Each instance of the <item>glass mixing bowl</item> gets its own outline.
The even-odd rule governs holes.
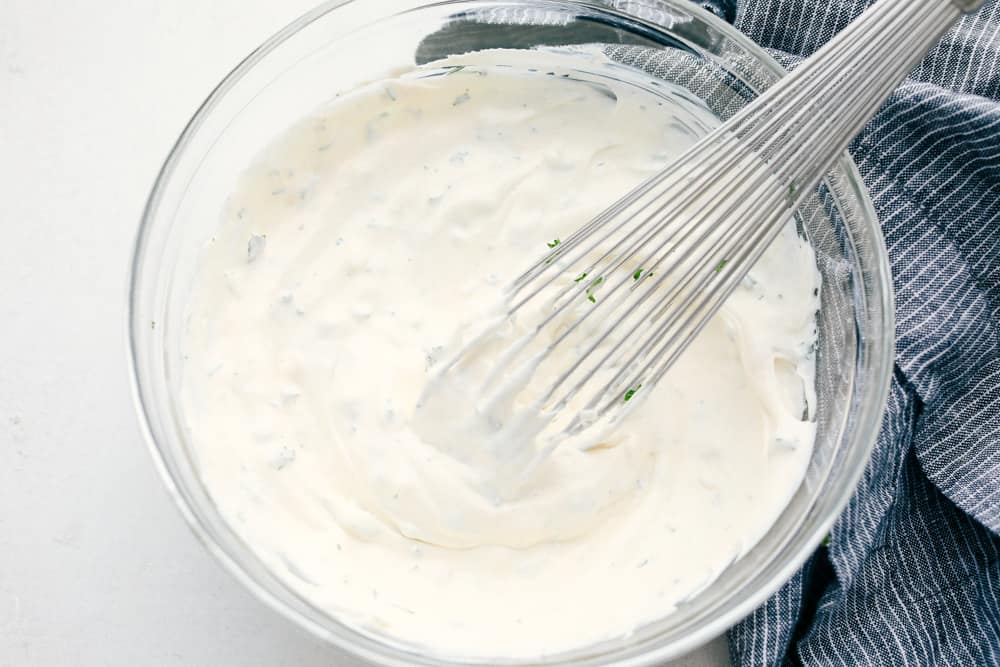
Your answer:
[[[241,170],[282,130],[340,92],[399,68],[483,47],[524,48],[599,43],[610,57],[642,71],[651,80],[668,80],[686,89],[721,118],[729,116],[783,74],[773,58],[727,24],[685,0],[646,0],[599,3],[552,0],[460,0],[428,4],[415,0],[328,1],[278,33],[243,61],[212,93],[187,126],[162,168],[146,207],[134,251],[129,308],[129,346],[137,405],[153,455],[169,488],[196,534],[225,567],[266,603],[325,640],[372,663],[386,665],[436,665],[463,664],[429,656],[426,649],[409,647],[347,627],[301,598],[266,568],[225,522],[202,483],[176,399],[181,366],[185,309],[199,250],[217,226],[225,200]],[[631,636],[532,662],[547,665],[648,665],[677,656],[717,636],[755,608],[791,576],[817,546],[850,497],[867,462],[884,410],[893,359],[893,311],[887,257],[874,211],[854,165],[846,155],[798,212],[798,224],[814,245],[823,279],[816,376],[818,436],[805,479],[773,526],[754,548],[672,615],[637,629]]]

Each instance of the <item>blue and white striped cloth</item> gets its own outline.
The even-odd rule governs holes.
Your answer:
[[[931,52],[850,147],[877,208],[889,251],[897,302],[897,359],[888,408],[873,458],[853,499],[833,528],[829,548],[821,549],[785,587],[729,633],[731,656],[736,665],[1000,665],[1000,0],[989,0],[977,14],[965,17]],[[790,66],[814,51],[870,4],[870,0],[703,0],[699,3],[727,20]]]
[[[875,203],[888,246],[897,301],[897,356],[888,407],[872,459],[852,500],[832,529],[831,538],[781,590],[728,633],[734,665],[1000,666],[1000,0],[989,0],[977,14],[965,17],[926,57],[850,147]],[[794,67],[865,9],[873,0],[696,0],[772,52],[786,67]],[[553,19],[550,14],[505,8],[496,16],[476,16],[480,22],[541,26]],[[656,21],[656,0],[601,0],[606,3]],[[442,31],[437,43],[450,53],[455,35]],[[426,60],[434,57],[434,37],[425,42]],[[647,52],[640,65],[656,69],[655,57]],[[616,48],[613,57],[628,58],[630,51]]]

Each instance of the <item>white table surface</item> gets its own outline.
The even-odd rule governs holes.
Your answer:
[[[164,491],[141,438],[133,410],[126,371],[123,317],[127,261],[142,206],[158,167],[192,111],[234,64],[273,32],[312,6],[309,0],[0,0],[0,453],[0,666],[123,666],[304,667],[354,664],[265,608],[224,572],[197,542]],[[724,640],[718,640],[675,665],[710,667],[728,664]]]

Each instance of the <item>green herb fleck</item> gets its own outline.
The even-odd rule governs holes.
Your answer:
[[[575,279],[574,282],[578,283],[580,282],[587,277],[588,274],[585,272]]]
[[[554,248],[559,245],[560,245],[561,241],[559,239],[555,239],[551,242],[547,244],[550,249]]]
[[[642,384],[638,384],[634,389],[630,389],[625,392],[624,397],[624,402],[628,402],[642,386]]]
[[[831,546],[830,545],[831,540],[831,536],[828,534],[829,535],[825,536],[822,542],[822,546],[827,547]]]
[[[797,192],[797,188],[796,184],[793,180],[789,185],[788,190],[788,199],[789,203],[794,203],[796,196]]]
[[[587,287],[586,291],[587,297],[592,303],[596,303],[596,299],[593,294],[593,290],[599,285],[603,282],[603,277],[599,276]]]
[[[154,330],[155,330],[156,326],[156,323],[154,319],[152,322],[151,320],[151,329]]]
[[[642,275],[644,271],[644,269],[640,268],[638,269],[637,269],[633,275],[633,280],[638,281]]]
[[[724,267],[729,263],[729,259],[722,259],[715,267],[715,272],[721,272]]]

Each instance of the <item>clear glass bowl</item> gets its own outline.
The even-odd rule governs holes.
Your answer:
[[[461,665],[350,629],[301,598],[269,571],[227,525],[201,482],[176,400],[186,305],[199,249],[213,232],[236,176],[282,129],[342,91],[394,69],[477,48],[602,43],[613,58],[686,88],[724,119],[783,74],[773,58],[728,25],[685,0],[645,0],[603,3],[538,0],[517,1],[461,0],[426,5],[417,0],[328,1],[278,33],[244,60],[211,94],[192,119],[163,166],[145,209],[134,252],[128,317],[130,356],[137,405],[153,455],[169,488],[196,534],[225,567],[266,603],[325,640],[377,665]],[[893,361],[893,311],[887,257],[874,212],[854,165],[846,155],[799,213],[799,224],[815,246],[824,280],[818,349],[818,437],[805,480],[766,536],[717,580],[672,615],[637,630],[632,636],[533,662],[550,665],[650,665],[683,653],[718,635],[755,608],[792,575],[823,538],[853,492],[867,462],[883,413]]]

